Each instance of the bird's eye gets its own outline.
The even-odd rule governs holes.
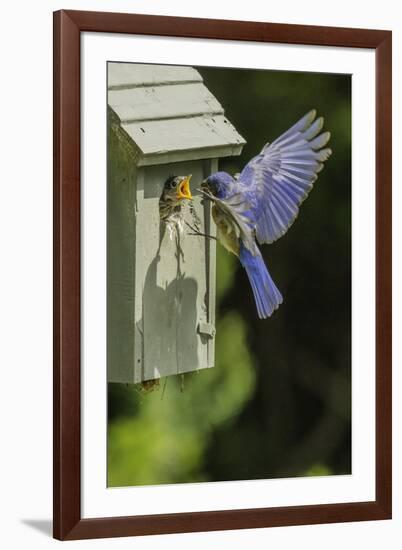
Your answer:
[[[165,183],[165,188],[169,189],[173,189],[176,188],[178,182],[176,176],[169,176]]]
[[[214,179],[208,179],[207,182],[207,186],[210,192],[214,195],[218,194],[217,193],[217,185]]]

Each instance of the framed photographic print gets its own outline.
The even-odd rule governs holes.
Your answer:
[[[59,540],[386,519],[391,515],[391,32],[384,31],[62,10],[54,14],[54,534]]]

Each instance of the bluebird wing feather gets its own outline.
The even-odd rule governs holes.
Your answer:
[[[223,200],[209,193],[203,192],[205,196],[212,200],[217,208],[226,215],[226,216],[237,229],[238,235],[241,239],[247,249],[254,255],[259,253],[254,236],[254,230],[253,217],[249,203],[241,193],[235,193]]]
[[[265,146],[259,155],[253,158],[244,168],[237,181],[251,207],[251,213],[254,220],[256,236],[260,243],[271,243],[284,235],[297,217],[300,204],[305,200],[325,162],[331,154],[331,149],[325,147],[330,137],[330,132],[320,133],[323,126],[323,117],[316,118],[316,111],[312,110],[272,143]]]

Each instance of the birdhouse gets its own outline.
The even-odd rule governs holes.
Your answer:
[[[121,63],[108,63],[108,168],[107,201],[107,345],[108,382],[136,383],[214,366],[215,320],[215,279],[216,243],[214,239],[188,234],[192,232],[186,225],[178,238],[169,234],[159,216],[159,201],[165,182],[170,175],[191,175],[192,207],[187,200],[183,206],[191,226],[197,219],[200,233],[215,236],[209,201],[203,200],[197,188],[211,172],[217,171],[219,158],[240,154],[245,142],[225,116],[223,108],[206,87],[199,72],[191,67],[167,66]]]

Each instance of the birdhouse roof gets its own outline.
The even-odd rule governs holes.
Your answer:
[[[108,62],[108,101],[110,117],[125,131],[136,150],[139,165],[163,164],[169,162],[222,157],[240,154],[245,141],[225,116],[223,107],[205,86],[199,72],[191,67]]]

